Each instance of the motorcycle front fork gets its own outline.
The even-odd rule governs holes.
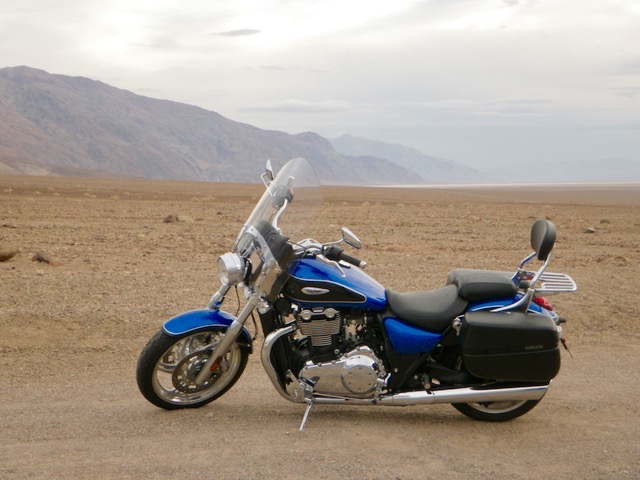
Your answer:
[[[258,295],[253,295],[248,298],[247,303],[241,311],[236,319],[231,323],[214,349],[208,360],[199,373],[195,380],[196,385],[201,386],[210,378],[212,372],[216,370],[220,364],[224,356],[228,351],[241,333],[245,323],[260,300]],[[224,298],[230,287],[224,284],[212,297],[207,305],[209,309],[219,310]]]
[[[227,293],[231,287],[228,285],[223,284],[216,293],[212,296],[207,305],[207,308],[211,310],[219,310],[222,304]]]

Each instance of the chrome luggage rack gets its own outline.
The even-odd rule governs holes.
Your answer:
[[[561,273],[544,272],[540,277],[538,286],[535,288],[536,292],[551,294],[559,293],[574,292],[577,290],[577,286],[574,280],[568,275]]]

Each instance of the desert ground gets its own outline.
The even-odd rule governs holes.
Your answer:
[[[186,310],[203,307],[218,285],[214,260],[228,250],[262,190],[261,186],[133,180],[0,176],[0,252],[16,255],[0,264],[0,479],[147,479],[151,478],[226,479],[640,479],[640,297],[637,292],[640,275],[640,186],[626,185],[475,188],[326,188],[322,217],[306,235],[325,241],[338,239],[340,226],[349,226],[364,242],[358,256],[368,261],[367,272],[391,290],[412,291],[443,286],[448,271],[456,267],[513,270],[529,250],[529,229],[535,218],[548,218],[556,224],[559,233],[550,270],[567,273],[577,281],[579,291],[550,298],[559,313],[569,319],[564,328],[573,357],[564,352],[562,369],[543,401],[530,413],[509,423],[491,424],[471,420],[447,405],[396,408],[315,406],[304,432],[297,431],[305,407],[284,401],[272,387],[259,362],[260,331],[244,377],[226,395],[201,409],[166,412],[151,405],[137,392],[135,367],[139,351],[167,318]],[[172,214],[180,221],[164,222]]]

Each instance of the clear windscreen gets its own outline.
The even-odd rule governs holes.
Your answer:
[[[245,284],[252,290],[258,290],[266,294],[277,294],[277,283],[285,278],[283,274],[294,257],[294,250],[290,244],[310,236],[314,226],[319,224],[322,207],[322,199],[317,176],[308,161],[298,158],[289,161],[271,182],[244,225],[234,246],[234,252],[249,260],[250,268]]]
[[[243,246],[241,242],[244,233],[252,228],[262,231],[265,224],[274,226],[293,241],[313,235],[312,228],[320,219],[322,208],[322,196],[319,182],[315,171],[307,159],[297,158],[287,162],[267,188],[243,227],[237,240],[234,251],[241,251]]]

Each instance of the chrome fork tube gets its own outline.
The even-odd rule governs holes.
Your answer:
[[[207,305],[207,308],[211,310],[219,310],[225,297],[227,293],[231,287],[229,285],[223,284],[213,296],[212,296]]]
[[[212,373],[212,367],[218,367],[220,361],[238,337],[242,330],[244,324],[253,310],[259,302],[259,297],[255,295],[249,298],[247,303],[240,313],[237,319],[230,324],[221,340],[217,344],[208,360],[194,381],[198,386],[202,386]]]

